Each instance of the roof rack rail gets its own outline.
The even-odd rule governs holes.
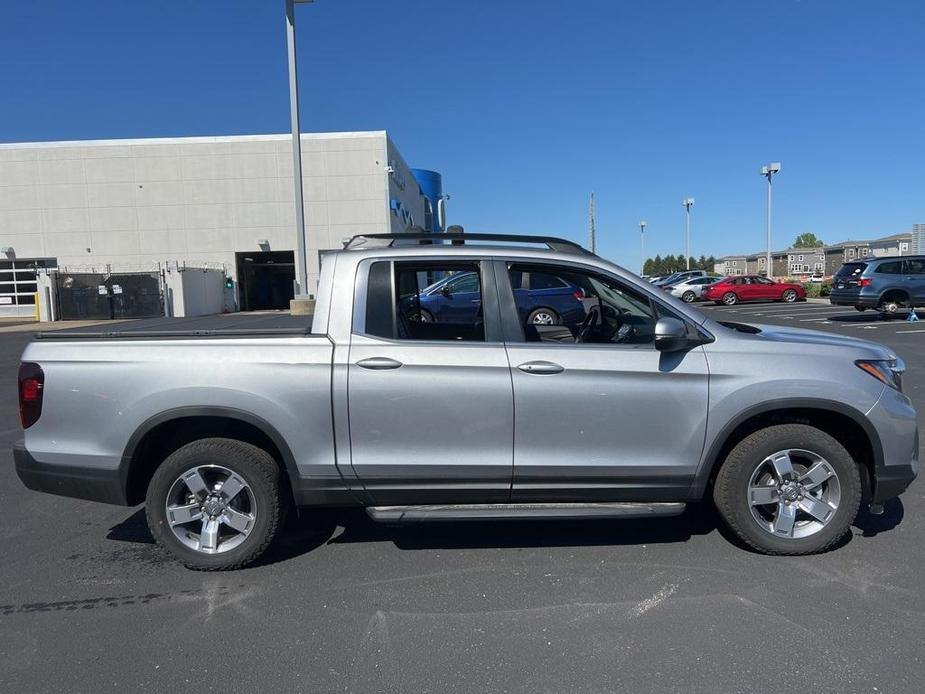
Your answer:
[[[467,242],[495,241],[509,243],[524,243],[543,244],[550,250],[588,255],[595,255],[577,243],[559,237],[485,233],[467,233],[414,232],[410,233],[389,233],[356,235],[344,242],[344,250],[363,248],[392,247],[396,241],[417,241],[420,245],[432,244],[437,240],[450,241],[454,245],[463,245]]]

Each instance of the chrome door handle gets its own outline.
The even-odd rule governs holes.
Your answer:
[[[473,303],[481,303],[481,299],[474,299],[470,301]]]
[[[555,374],[563,372],[565,369],[560,365],[551,362],[541,361],[535,361],[531,362],[527,362],[518,366],[517,368],[525,373],[536,374]]]
[[[402,366],[402,363],[393,359],[385,357],[372,357],[357,361],[356,365],[365,369],[378,370],[396,369]]]

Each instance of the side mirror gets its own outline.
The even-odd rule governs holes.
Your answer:
[[[675,318],[669,317],[663,317],[658,319],[655,326],[655,346],[657,350],[667,352],[680,351],[692,347],[697,341],[690,338],[688,332],[687,326],[681,321]]]
[[[450,289],[446,286],[444,286],[440,291],[441,295],[446,298],[450,298],[452,297],[452,293]]]

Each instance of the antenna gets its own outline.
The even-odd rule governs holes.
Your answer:
[[[589,247],[592,253],[596,253],[596,239],[595,216],[595,201],[594,194],[592,191],[590,195],[589,208]]]

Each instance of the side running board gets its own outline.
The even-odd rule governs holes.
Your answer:
[[[685,509],[686,503],[615,503],[525,503],[491,504],[379,506],[367,507],[366,511],[373,520],[383,522],[442,521],[485,520],[512,520],[607,518],[643,518],[681,515]]]

